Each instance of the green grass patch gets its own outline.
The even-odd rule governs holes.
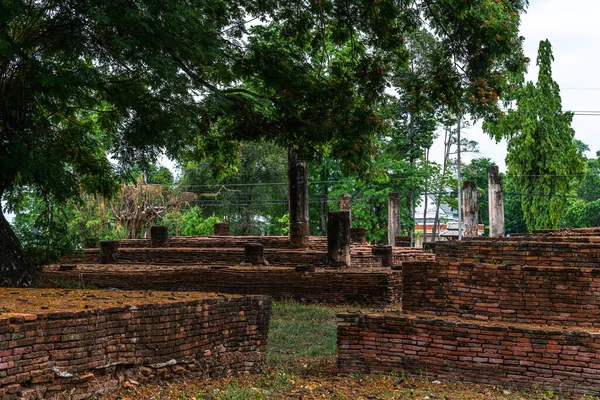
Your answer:
[[[334,359],[337,351],[336,340],[336,313],[339,311],[334,308],[315,305],[308,305],[291,301],[274,301],[270,327],[267,354],[267,364],[272,367],[280,367],[291,366],[310,358],[312,362],[326,361]]]

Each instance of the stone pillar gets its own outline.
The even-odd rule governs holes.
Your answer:
[[[352,227],[352,223],[351,204],[350,206],[351,200],[351,196],[345,193],[341,195],[340,202],[340,210],[343,211],[348,211],[350,214],[350,227]]]
[[[217,236],[230,236],[230,228],[229,223],[215,223],[214,226],[214,235]]]
[[[307,248],[309,244],[309,229],[308,190],[308,171],[307,162],[303,160],[298,160],[296,155],[291,149],[288,153],[288,174],[290,233],[290,242],[291,248]]]
[[[464,181],[463,186],[463,205],[463,217],[464,230],[463,237],[477,237],[478,217],[478,192],[474,181]]]
[[[265,265],[264,254],[264,249],[263,244],[259,243],[246,243],[244,248],[245,252],[245,263],[255,265]]]
[[[393,248],[394,247],[390,246],[378,245],[380,246],[374,246],[372,249],[372,254],[377,256],[381,256],[382,260],[382,266],[385,267],[392,267],[393,265]]]
[[[162,247],[167,241],[169,237],[168,232],[168,226],[153,226],[150,228],[151,244],[152,247]]]
[[[505,236],[505,227],[504,214],[502,190],[501,179],[499,175],[499,171],[497,166],[490,166],[488,169],[488,189],[489,211],[490,237],[501,237]]]
[[[388,194],[388,245],[393,246],[395,245],[395,237],[400,235],[401,231],[400,218],[400,197],[398,192],[392,192]]]
[[[366,236],[366,229],[364,228],[350,228],[350,239],[352,244],[365,244],[367,243]]]
[[[113,263],[117,261],[119,257],[119,250],[118,252],[119,241],[113,240],[106,240],[100,242],[100,264],[109,264]]]
[[[328,245],[328,257],[329,265],[335,267],[347,267],[351,265],[350,250],[350,215],[349,211],[330,211],[328,215],[327,239]]]

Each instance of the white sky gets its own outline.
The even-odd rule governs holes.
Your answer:
[[[535,64],[539,42],[546,39],[550,39],[555,60],[553,64],[553,79],[560,85],[563,111],[600,111],[600,73],[598,72],[600,63],[600,23],[598,19],[600,12],[600,0],[531,0],[526,14],[522,16],[521,35],[525,37],[524,49],[525,55],[531,59],[527,80],[537,81],[537,68]],[[499,165],[501,171],[505,171],[506,143],[502,142],[497,144],[482,132],[480,123],[463,131],[462,136],[480,142],[480,154],[465,154],[463,158],[467,164],[473,157],[488,157]],[[573,121],[576,138],[587,144],[590,149],[587,157],[595,157],[596,151],[600,150],[600,135],[597,126],[600,122],[600,116],[581,116],[575,115]],[[443,155],[443,136],[435,142],[430,154],[432,160],[441,162]]]

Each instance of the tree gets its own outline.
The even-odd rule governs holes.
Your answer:
[[[426,25],[435,31],[439,41],[448,45],[438,58],[434,71],[432,93],[451,93],[456,79],[448,67],[449,60],[459,60],[470,82],[485,81],[486,92],[501,93],[509,72],[522,71],[523,60],[518,32],[519,16],[525,6],[526,0],[459,2],[454,0],[403,2],[384,0],[376,4],[357,0],[308,3],[264,0],[193,0],[182,2],[159,0],[126,1],[86,0],[70,1],[48,0],[34,1],[18,0],[0,3],[0,199],[19,197],[17,192],[33,189],[59,203],[83,191],[109,195],[117,192],[116,178],[107,153],[122,162],[143,164],[144,159],[154,160],[162,153],[176,159],[184,152],[203,156],[209,151],[217,165],[227,168],[241,139],[271,138],[308,156],[317,155],[324,146],[330,146],[347,168],[359,171],[376,151],[376,144],[369,136],[387,125],[376,111],[393,70],[406,61],[404,35]],[[17,239],[4,217],[0,217],[0,274],[2,285],[30,285],[35,277]],[[259,25],[249,29],[249,21],[260,21]]]
[[[549,40],[540,41],[537,60],[539,71],[537,83],[529,82],[516,92],[516,109],[512,109],[504,116],[498,117],[496,121],[485,124],[484,128],[497,139],[504,137],[508,139],[508,153],[506,158],[508,173],[521,197],[521,206],[528,230],[557,228],[561,217],[567,205],[567,196],[575,190],[585,169],[585,165],[581,147],[574,138],[574,131],[571,127],[573,113],[562,111],[559,85],[552,78],[551,62],[554,60]]]
[[[230,169],[214,176],[221,169],[208,159],[188,164],[177,187],[181,190],[198,194],[198,205],[206,215],[215,215],[231,223],[232,232],[243,235],[259,235],[263,232],[275,233],[280,224],[278,221],[287,209],[287,187],[285,183],[287,172],[287,155],[285,150],[275,144],[264,141],[239,143],[237,160]]]
[[[590,227],[599,225],[600,217],[600,152],[596,153],[597,158],[587,159],[585,176],[582,181],[580,186],[577,191],[576,195],[568,199],[568,205],[561,219],[560,227]]]

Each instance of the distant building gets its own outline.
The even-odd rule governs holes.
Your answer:
[[[421,199],[420,205],[416,207],[415,214],[415,246],[422,246],[424,236],[427,242],[431,242],[431,236],[433,231],[433,227],[435,219],[436,207],[436,200],[432,195],[427,195],[427,212],[424,224],[423,218],[425,202],[425,195]],[[458,226],[458,212],[447,204],[441,202],[439,211],[438,226],[435,241],[454,240],[458,240],[459,227]],[[478,224],[478,234],[483,236],[485,228],[483,224]]]

